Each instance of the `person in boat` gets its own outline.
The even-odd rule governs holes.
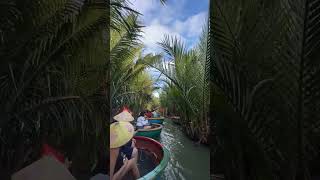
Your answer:
[[[153,110],[152,115],[155,119],[156,118],[160,116],[159,115],[156,111],[157,110]]]
[[[137,121],[136,125],[137,129],[150,129],[151,127],[149,121],[147,119],[146,113],[144,112],[140,112],[138,119],[137,117]]]
[[[152,118],[152,112],[148,110],[146,112],[146,117],[148,118]]]
[[[128,122],[134,119],[128,111],[124,111],[113,118],[117,121],[110,125],[110,176],[111,180],[116,180],[121,179],[127,175],[127,174],[131,175],[136,179],[140,177],[140,173],[137,166],[138,156],[138,151],[135,145],[135,139],[133,139],[134,129],[133,125]]]

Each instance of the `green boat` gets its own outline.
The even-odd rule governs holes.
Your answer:
[[[153,118],[148,118],[147,120],[152,124],[163,124],[165,118],[163,117],[155,117]]]
[[[136,136],[143,136],[153,138],[158,138],[160,136],[162,129],[162,125],[158,124],[152,124],[152,128],[150,129],[138,129],[135,135]]]
[[[169,152],[163,145],[156,141],[152,139],[147,137],[138,136],[134,138],[136,141],[136,147],[138,148],[139,154],[139,158],[138,165],[141,176],[138,180],[145,180],[160,179],[160,175],[167,165],[169,160],[169,156],[170,156]],[[147,163],[151,161],[151,165]],[[143,156],[142,154],[143,151]]]

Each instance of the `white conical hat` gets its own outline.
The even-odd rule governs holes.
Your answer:
[[[127,111],[124,111],[113,117],[115,120],[121,122],[119,121],[125,122],[129,122],[134,120],[133,116]]]

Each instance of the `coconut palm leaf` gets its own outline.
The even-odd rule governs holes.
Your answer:
[[[319,4],[315,1],[273,1],[263,2],[255,1],[239,2],[218,0],[211,3],[209,48],[212,65],[212,79],[222,90],[235,111],[239,114],[241,121],[244,122],[254,140],[263,150],[261,155],[267,160],[265,166],[269,168],[270,178],[287,178],[306,179],[310,178],[307,159],[315,157],[319,151],[317,145],[317,133],[307,130],[318,125],[314,122],[318,115],[316,107],[319,100],[315,89],[318,89],[317,79],[318,75],[318,64],[316,63],[319,40],[317,26],[312,23],[318,17],[317,10]],[[267,176],[258,173],[258,169],[253,166],[248,169],[252,168],[256,175],[246,174],[241,177],[246,179],[250,178],[255,179]],[[287,141],[283,138],[279,138],[278,128],[282,129],[286,137],[297,137],[292,141]],[[268,78],[273,78],[271,85]]]

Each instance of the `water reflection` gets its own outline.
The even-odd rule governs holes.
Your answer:
[[[170,160],[167,166],[162,175],[161,179],[168,180],[173,180],[177,179],[186,180],[191,180],[195,179],[208,180],[210,179],[209,167],[210,163],[210,152],[208,147],[202,145],[198,146],[195,145],[194,142],[187,138],[183,133],[180,126],[173,124],[170,120],[166,119],[164,123],[164,127],[161,134],[159,141],[169,150],[170,154]]]

